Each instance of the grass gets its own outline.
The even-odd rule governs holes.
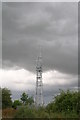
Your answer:
[[[13,118],[16,112],[17,111],[12,108],[5,108],[7,109],[3,109],[2,112],[2,118]]]
[[[34,110],[30,109],[32,110],[25,108],[23,108],[16,110],[12,108],[6,108],[8,109],[3,109],[2,112],[2,118],[14,118],[15,115],[15,118],[20,118],[18,117],[23,118],[32,118],[30,117],[35,118],[79,118],[78,114],[77,116],[76,113],[69,113],[65,114],[64,112],[60,113],[55,112],[53,113],[54,112],[48,113],[44,111],[38,111]]]

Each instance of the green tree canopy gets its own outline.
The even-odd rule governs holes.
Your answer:
[[[28,96],[24,91],[21,96],[21,98],[20,98],[24,105],[26,103],[28,99]]]
[[[15,110],[17,107],[18,106],[22,105],[21,101],[17,100],[14,100],[13,104],[12,105],[12,106]]]
[[[11,91],[6,88],[3,88],[2,91],[2,108],[8,108],[12,106],[11,93]]]
[[[70,111],[75,112],[73,111],[78,112],[79,112],[79,106],[78,101],[80,101],[79,99],[80,93],[80,92],[72,92],[68,90],[65,92],[62,90],[60,94],[61,95],[57,95],[52,103],[48,104],[47,107],[46,107],[49,112],[52,112],[50,111],[55,112],[72,112]]]
[[[29,97],[27,93],[26,95],[25,91],[23,94],[22,92],[21,98],[21,102],[22,100],[23,104],[30,105],[33,103],[34,103],[33,97]]]
[[[29,97],[27,101],[27,104],[32,105],[30,104],[34,103],[33,97]]]

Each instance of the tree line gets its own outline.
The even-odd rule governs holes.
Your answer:
[[[57,118],[62,117],[71,118],[75,117],[75,118],[79,117],[80,113],[80,91],[71,91],[67,90],[67,91],[60,90],[60,94],[55,97],[51,103],[50,103],[46,106],[41,107],[37,108],[35,107],[33,98],[28,96],[28,93],[27,95],[24,91],[20,97],[20,100],[16,100],[12,101],[11,95],[11,91],[9,89],[5,88],[3,88],[2,91],[2,107],[3,109],[7,108],[11,108],[12,107],[13,109],[17,109],[20,105],[20,109],[19,107],[18,110],[17,110],[15,115],[14,118]]]
[[[12,101],[11,95],[12,95],[10,90],[6,88],[3,88],[2,91],[2,109],[8,108],[12,108],[11,107],[15,109],[17,108],[17,106],[27,105],[31,105],[33,102],[34,104],[34,102],[33,98],[28,96],[29,95],[24,92],[22,94],[20,98],[20,100],[16,100]]]

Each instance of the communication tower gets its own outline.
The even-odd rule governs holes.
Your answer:
[[[36,68],[36,100],[35,98],[36,107],[43,106],[43,88],[42,75],[42,60],[41,51],[39,56],[38,56]]]

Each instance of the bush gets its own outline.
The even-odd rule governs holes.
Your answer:
[[[36,110],[37,118],[50,118],[49,114],[46,110],[45,108],[41,107]]]
[[[15,118],[49,118],[47,119],[52,118],[78,118],[79,112],[79,107],[80,109],[78,102],[79,104],[80,98],[80,92],[72,92],[68,90],[69,91],[63,92],[65,91],[61,91],[60,95],[56,96],[54,100],[55,101],[53,101],[45,107],[44,108],[42,107],[36,108],[32,106],[33,107],[29,107],[27,104],[26,107],[22,107],[21,109],[17,110],[17,112],[15,116]]]
[[[56,96],[54,101],[52,103],[48,104],[46,108],[49,113],[52,111],[53,112],[64,112],[66,113],[75,112],[77,115],[79,110],[78,101],[80,101],[79,99],[80,93],[78,92],[71,92],[68,90],[67,92],[61,91],[60,95]]]
[[[22,107],[18,110],[17,111],[15,116],[13,117],[16,118],[35,118],[36,116],[34,111],[32,110],[34,109],[30,109],[26,106],[27,107]]]
[[[15,110],[17,107],[22,105],[21,101],[17,100],[15,100],[12,105],[12,106]]]

